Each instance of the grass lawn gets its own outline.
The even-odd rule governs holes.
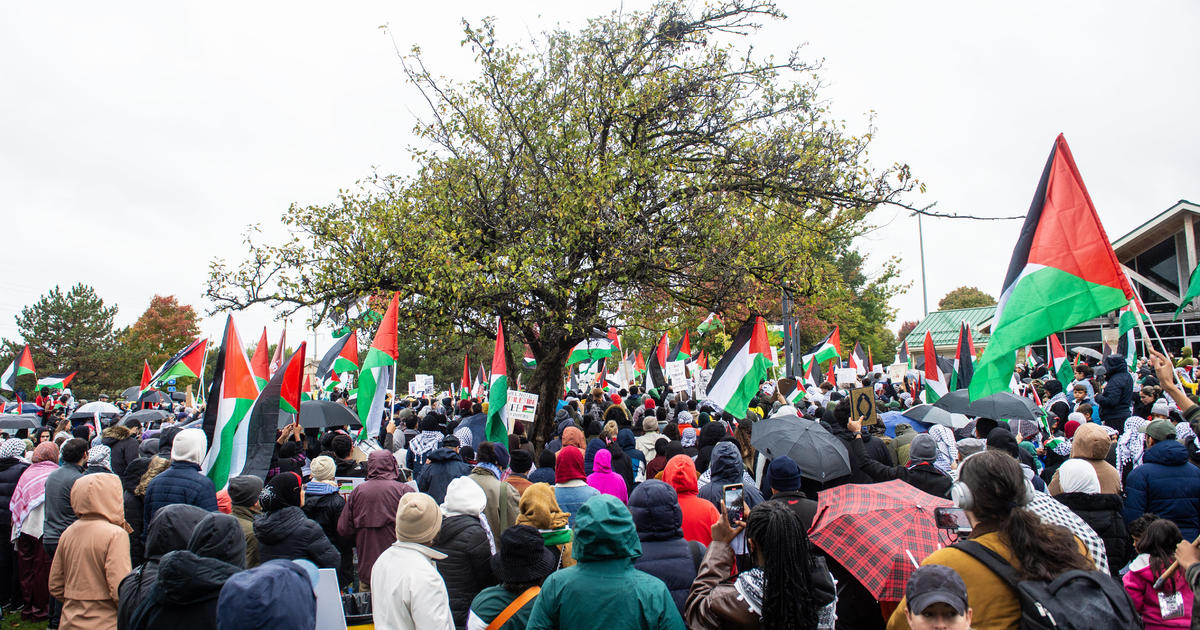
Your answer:
[[[3,630],[15,629],[26,630],[42,630],[46,628],[46,622],[29,622],[23,621],[19,613],[6,613],[3,617]]]

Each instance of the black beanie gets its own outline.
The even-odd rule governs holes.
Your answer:
[[[512,472],[520,474],[526,473],[531,469],[533,462],[533,458],[531,453],[524,449],[515,449],[510,454],[510,461],[509,466]]]

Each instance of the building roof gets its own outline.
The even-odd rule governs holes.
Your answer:
[[[1200,215],[1200,206],[1189,201],[1181,199],[1165,210],[1123,236],[1113,241],[1113,248],[1119,260],[1128,261],[1148,248],[1154,246],[1169,236],[1183,230],[1185,214]]]
[[[910,352],[921,352],[926,332],[929,331],[936,347],[944,347],[957,345],[960,324],[964,321],[969,324],[974,344],[977,348],[986,344],[990,336],[990,330],[996,306],[956,309],[931,312],[920,322],[906,338]]]

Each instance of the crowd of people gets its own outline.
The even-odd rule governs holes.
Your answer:
[[[95,434],[91,422],[22,431],[0,442],[0,504],[11,545],[0,545],[0,605],[53,628],[313,628],[318,569],[333,569],[342,592],[367,597],[376,628],[1016,628],[1027,613],[1012,580],[1046,582],[1075,570],[1122,594],[1119,603],[1148,628],[1189,628],[1200,575],[1200,553],[1189,542],[1200,535],[1200,409],[1193,399],[1190,359],[1175,365],[1157,352],[1131,373],[1122,357],[1106,357],[1101,372],[1081,363],[1069,388],[1038,370],[1020,374],[1027,392],[1044,400],[1044,420],[975,417],[962,429],[905,421],[865,427],[851,413],[847,393],[827,382],[790,401],[768,380],[742,418],[681,394],[629,390],[569,392],[557,413],[553,437],[543,445],[515,421],[506,443],[485,441],[486,401],[407,399],[390,406],[392,416],[377,439],[357,443],[352,427],[281,429],[267,476],[234,476],[223,489],[201,472],[208,439],[188,412],[145,426],[129,415]],[[809,540],[821,493],[842,485],[895,481],[955,503],[970,525],[959,541],[918,559],[899,601],[878,600],[846,559],[825,551]],[[850,474],[818,482],[786,454],[769,459],[751,444],[756,422],[782,413],[819,426],[847,448]],[[879,413],[902,412],[919,400],[879,373],[861,379],[874,388]],[[739,486],[742,505],[731,511],[722,491]]]

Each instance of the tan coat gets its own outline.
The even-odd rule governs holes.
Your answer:
[[[64,603],[60,625],[61,630],[108,630],[117,626],[118,585],[131,570],[128,526],[124,519],[122,488],[119,477],[112,474],[102,473],[85,475],[75,482],[71,491],[71,506],[79,518],[63,532],[54,557],[49,577],[49,590],[53,596]]]
[[[1087,460],[1094,468],[1100,484],[1100,494],[1120,494],[1122,489],[1120,476],[1116,469],[1105,460],[1113,444],[1100,424],[1088,423],[1080,426],[1075,432],[1072,443],[1071,458]],[[1063,494],[1057,470],[1046,488],[1051,496]]]

